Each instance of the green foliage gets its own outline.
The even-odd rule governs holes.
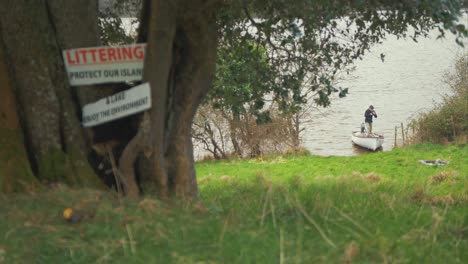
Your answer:
[[[214,81],[206,102],[211,104],[216,108],[222,109],[224,112],[236,115],[247,113],[251,113],[260,116],[264,115],[261,111],[265,103],[265,96],[272,92],[274,84],[272,80],[274,77],[272,70],[266,59],[266,52],[264,48],[247,41],[230,43],[222,43],[218,49],[218,58]]]
[[[434,109],[427,113],[421,114],[417,119],[413,120],[410,124],[414,131],[413,139],[417,142],[428,142],[439,143],[447,139],[452,141],[459,137],[468,137],[468,53],[466,53],[457,59],[455,66],[454,72],[446,74],[445,78],[451,89],[451,94],[446,96],[441,104],[436,105]]]
[[[349,71],[349,67],[355,60],[360,59],[375,44],[379,43],[389,34],[415,39],[426,36],[429,31],[435,28],[439,29],[442,37],[447,30],[457,35],[457,42],[463,46],[461,39],[467,36],[468,32],[464,25],[457,22],[463,7],[463,1],[455,0],[396,1],[392,0],[378,1],[317,1],[299,0],[291,4],[281,0],[266,1],[262,0],[251,1],[231,0],[226,2],[218,13],[218,27],[221,33],[215,82],[210,97],[215,108],[221,108],[237,113],[247,110],[245,104],[250,104],[255,114],[262,114],[258,103],[266,100],[265,95],[273,96],[273,100],[279,104],[279,110],[288,113],[296,113],[312,98],[315,103],[325,107],[330,105],[329,95],[336,92],[340,98],[349,93],[347,88],[335,87],[334,82],[337,74],[342,71]],[[118,0],[101,11],[100,23],[102,43],[107,44],[124,44],[134,42],[134,36],[127,36],[122,27],[122,16],[138,17],[142,5],[141,0]]]
[[[457,35],[457,42],[461,44],[461,39],[467,36],[468,32],[465,27],[457,22],[464,2],[459,0],[439,1],[428,0],[420,1],[331,1],[323,0],[319,1],[299,0],[292,3],[281,0],[261,0],[253,1],[231,0],[224,10],[219,13],[219,23],[223,42],[235,42],[248,40],[262,47],[267,51],[268,62],[275,71],[275,99],[281,102],[282,109],[297,109],[297,106],[307,102],[307,98],[312,94],[317,104],[327,107],[330,103],[329,96],[336,91],[340,97],[346,96],[348,89],[333,86],[337,72],[347,71],[349,66],[357,59],[361,59],[372,46],[381,42],[388,34],[415,39],[426,36],[429,31],[435,28],[439,29],[442,37],[447,30]]]
[[[197,164],[201,195],[208,211],[204,213],[191,206],[174,202],[169,205],[149,197],[137,202],[123,200],[121,204],[114,194],[83,189],[75,190],[59,187],[49,191],[32,195],[0,196],[0,215],[4,216],[0,224],[0,261],[7,263],[206,263],[351,263],[377,263],[392,262],[415,263],[466,263],[468,259],[466,229],[468,216],[466,194],[467,185],[466,148],[457,146],[418,145],[392,151],[352,157],[291,156],[239,161],[207,162]],[[78,208],[94,217],[73,225],[63,220],[62,211],[69,207]],[[416,160],[440,158],[451,162],[448,166],[435,167],[420,165]]]
[[[101,12],[99,22],[100,35],[101,41],[103,45],[121,45],[128,44],[136,42],[132,37],[127,35],[124,30],[121,18],[117,16],[110,13],[105,14]]]

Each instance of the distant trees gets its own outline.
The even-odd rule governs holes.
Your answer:
[[[99,20],[100,38],[103,45],[110,45],[127,44],[135,42],[137,37],[136,32],[138,27],[143,0],[115,0],[111,1],[101,0],[99,3]],[[126,32],[126,28],[132,30],[132,32]]]
[[[274,70],[268,62],[265,49],[248,42],[225,43],[221,41],[218,51],[218,58],[214,81],[202,108],[194,122],[194,139],[202,142],[206,150],[212,152],[215,158],[226,157],[232,153],[238,157],[260,155],[262,146],[267,142],[271,145],[276,137],[274,132],[279,132],[279,130],[271,130],[272,122],[271,110],[277,112],[277,106],[274,101],[274,91],[276,84]],[[286,142],[286,138],[282,136],[283,142]],[[228,148],[229,153],[225,153]],[[214,132],[213,127],[217,128]]]

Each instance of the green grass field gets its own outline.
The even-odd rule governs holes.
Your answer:
[[[468,147],[454,146],[418,145],[387,152],[374,153],[353,157],[281,156],[261,159],[204,162],[196,164],[201,198],[206,207],[206,211],[175,202],[170,205],[149,197],[139,201],[118,201],[114,194],[88,190],[72,190],[62,187],[40,193],[14,196],[0,196],[0,263],[468,263]],[[71,206],[95,215],[75,224],[65,222],[62,217],[62,210]],[[438,158],[450,161],[448,166],[427,166],[419,164],[417,160]]]

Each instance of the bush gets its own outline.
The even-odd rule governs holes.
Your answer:
[[[445,81],[449,84],[452,94],[444,97],[442,103],[436,105],[434,109],[427,113],[424,113],[410,122],[410,127],[414,130],[413,139],[414,143],[424,142],[441,143],[447,141],[455,141],[458,139],[465,141],[468,134],[468,53],[467,52],[456,60],[454,72],[445,74]]]

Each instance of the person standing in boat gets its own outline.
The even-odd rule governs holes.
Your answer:
[[[374,109],[373,105],[370,105],[368,109],[366,110],[364,115],[365,117],[365,121],[367,132],[370,135],[372,135],[372,129],[373,117],[377,118],[377,115]]]

